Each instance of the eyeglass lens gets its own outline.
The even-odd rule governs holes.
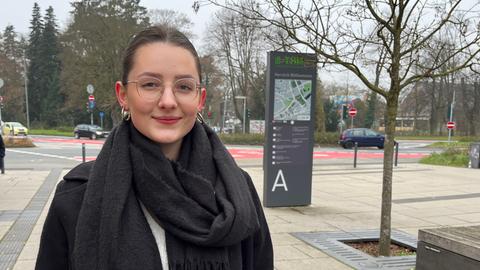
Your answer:
[[[142,78],[137,81],[137,90],[139,95],[143,98],[150,100],[158,100],[163,94],[165,90],[165,84],[160,80],[156,78]],[[174,82],[172,90],[176,98],[179,102],[186,102],[194,100],[197,96],[198,92],[198,87],[195,79],[191,78],[183,78],[185,79],[180,79]]]

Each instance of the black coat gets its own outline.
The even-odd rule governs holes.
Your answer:
[[[79,165],[70,171],[58,185],[44,225],[35,270],[63,270],[72,269],[72,255],[75,237],[76,226],[80,208],[82,204],[88,178],[90,171],[93,166],[94,162],[87,162]],[[260,228],[255,234],[242,241],[242,269],[247,270],[273,270],[273,250],[269,231],[259,199],[251,179],[246,172],[244,172],[252,193],[257,212],[259,214]],[[134,264],[128,269],[136,269]]]
[[[0,158],[4,158],[5,156],[5,145],[2,137],[0,133]]]

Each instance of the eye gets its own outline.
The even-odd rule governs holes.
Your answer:
[[[161,82],[157,80],[151,79],[147,79],[139,81],[139,84],[142,89],[149,90],[155,90],[160,88],[161,86]]]
[[[176,91],[184,92],[185,93],[192,92],[194,91],[196,87],[196,83],[194,81],[186,80],[181,80],[176,82],[175,87]]]

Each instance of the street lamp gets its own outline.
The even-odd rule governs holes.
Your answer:
[[[28,98],[28,89],[27,82],[28,84],[27,77],[27,66],[25,54],[25,50],[23,56],[24,68],[24,78],[25,88],[24,86],[25,92],[25,98],[26,114],[27,128],[30,129],[29,108],[28,103],[29,105]]]
[[[228,93],[226,93],[228,92],[224,93],[224,99],[223,112],[223,116],[222,123],[221,132],[225,132],[225,127],[226,117],[227,105]]]
[[[242,99],[244,100],[243,105],[243,132],[245,135],[246,131],[246,98],[247,100],[246,96],[236,96],[235,99]]]

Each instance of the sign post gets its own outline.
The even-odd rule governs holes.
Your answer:
[[[313,139],[315,114],[314,109],[317,73],[316,56],[312,54],[304,54],[280,52],[268,52],[268,59],[265,127],[266,141],[264,148],[264,194],[263,198],[265,207],[273,207],[307,205],[311,204]]]
[[[353,128],[353,123],[354,117],[355,117],[357,113],[357,109],[353,107],[351,108],[350,108],[348,112],[350,117],[351,117],[351,128]]]
[[[87,93],[89,94],[88,99],[88,109],[90,113],[91,126],[92,124],[93,126],[93,110],[95,106],[95,99],[93,94],[94,92],[94,88],[92,84],[88,84],[87,87]]]
[[[99,114],[101,122],[101,127],[103,130],[103,120],[105,113],[102,111],[100,111]]]

